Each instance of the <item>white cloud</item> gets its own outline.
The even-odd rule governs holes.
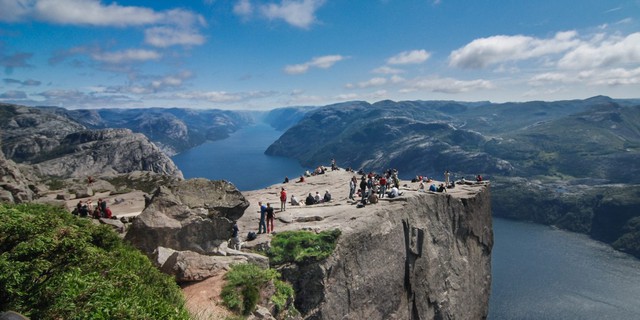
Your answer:
[[[149,44],[156,47],[167,47],[175,45],[202,45],[205,41],[205,37],[191,30],[184,30],[165,27],[153,27],[145,30],[145,43]]]
[[[250,100],[267,98],[276,94],[272,91],[263,91],[241,92],[232,93],[224,91],[192,91],[188,92],[179,92],[172,95],[161,97],[164,99],[196,100],[198,100],[215,103],[229,103],[242,102]]]
[[[417,64],[422,63],[430,57],[430,53],[424,50],[414,50],[410,51],[405,51],[398,54],[388,59],[387,63],[392,65],[405,64]]]
[[[282,0],[281,4],[275,4],[273,3],[261,6],[261,13],[270,20],[281,19],[293,26],[301,28],[307,28],[316,21],[315,13],[325,2],[325,0]]]
[[[328,55],[326,56],[316,57],[309,61],[305,63],[293,65],[288,65],[284,67],[284,72],[291,75],[298,74],[306,73],[311,67],[326,69],[332,67],[336,63],[347,58],[340,55]]]
[[[437,92],[454,94],[478,90],[492,89],[494,86],[492,82],[484,79],[470,80],[461,80],[450,78],[436,78],[418,79],[414,79],[410,81],[407,81],[408,86],[400,91],[405,93],[422,90],[433,92]]]
[[[30,1],[27,5],[31,10],[31,17],[43,21],[61,24],[83,25],[106,26],[117,26],[121,27],[125,26],[140,25],[155,23],[162,19],[162,15],[149,8],[130,6],[122,6],[115,3],[104,5],[98,0],[39,0],[35,1]]]
[[[553,38],[547,39],[540,39],[532,37],[520,35],[511,36],[501,35],[477,39],[461,48],[454,51],[449,55],[449,65],[456,67],[474,69],[484,68],[490,65],[496,64],[508,61],[514,61],[525,60],[564,52],[579,45],[581,41],[576,38],[578,34],[574,31],[558,32]]]
[[[175,9],[163,11],[158,11],[148,8],[136,6],[123,6],[115,2],[105,5],[99,0],[0,0],[0,21],[13,22],[33,20],[65,25],[85,25],[105,27],[156,26],[146,31],[146,43],[160,47],[165,47],[173,45],[199,45],[204,43],[204,37],[200,35],[197,29],[206,25],[205,19],[200,15],[184,9]]]
[[[564,55],[558,62],[559,68],[576,69],[598,68],[625,65],[635,65],[640,64],[640,33],[634,33],[624,37],[613,36],[609,37],[596,36],[590,42],[582,42]]]
[[[253,12],[253,6],[249,0],[240,0],[234,5],[233,10],[233,12],[237,15],[244,17],[249,17]]]
[[[388,66],[383,66],[372,70],[373,73],[384,74],[397,74],[404,73],[404,70],[393,68],[392,68]]]
[[[387,84],[388,80],[386,78],[380,77],[376,77],[366,81],[358,83],[358,87],[361,88],[366,88],[380,86]]]
[[[157,60],[162,56],[157,52],[152,50],[134,49],[129,50],[120,51],[112,52],[107,52],[95,53],[91,55],[94,60],[106,63],[113,64],[119,64],[123,63],[144,61],[153,60]]]

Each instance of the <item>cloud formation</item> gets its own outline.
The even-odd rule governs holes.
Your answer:
[[[453,51],[449,56],[449,65],[455,67],[467,69],[478,69],[487,67],[492,65],[509,61],[518,61],[541,57],[547,55],[561,53],[566,51],[579,45],[580,41],[577,37],[577,32],[574,31],[558,32],[553,38],[547,39],[542,39],[520,35],[511,36],[501,35],[477,39],[459,49]]]
[[[325,2],[325,0],[282,0],[280,4],[273,3],[260,6],[260,11],[263,16],[271,20],[281,19],[293,26],[306,29],[316,21],[315,13]]]
[[[398,54],[392,57],[387,60],[387,64],[396,65],[415,64],[419,64],[424,62],[430,57],[430,53],[425,50],[413,50],[411,51],[405,51]]]
[[[325,69],[332,67],[336,63],[347,58],[341,55],[326,55],[328,56],[315,57],[311,61],[300,64],[292,65],[288,65],[284,67],[284,72],[291,75],[300,74],[306,73],[309,69],[313,67]]]
[[[160,47],[165,47],[175,45],[199,45],[204,43],[204,37],[199,33],[198,28],[206,25],[205,19],[201,15],[182,9],[175,9],[163,11],[157,11],[148,8],[136,6],[122,6],[115,2],[107,5],[103,4],[100,0],[0,0],[0,22],[7,22],[12,23],[26,21],[39,21],[62,25],[81,25],[103,27],[123,27],[152,26],[145,33],[145,43]]]
[[[490,81],[482,79],[470,80],[461,80],[452,78],[448,78],[432,77],[434,78],[420,79],[414,79],[410,81],[407,81],[408,86],[400,91],[404,93],[418,91],[427,91],[454,94],[478,90],[482,90],[491,89],[495,87],[493,83]]]

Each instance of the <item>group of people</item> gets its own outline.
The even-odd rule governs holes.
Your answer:
[[[365,205],[368,203],[377,203],[379,198],[384,198],[385,196],[389,198],[394,198],[402,195],[398,188],[400,184],[400,181],[398,177],[398,171],[395,169],[389,169],[382,175],[376,174],[372,172],[366,174],[361,170],[357,172],[362,175],[359,184],[356,175],[353,176],[349,183],[349,199],[354,201],[356,195],[362,198],[359,205]]]
[[[81,217],[86,217],[90,216],[97,219],[102,218],[112,218],[112,213],[111,209],[107,205],[106,200],[99,198],[97,204],[95,207],[91,199],[90,199],[85,202],[84,203],[81,199],[78,203],[72,213]]]
[[[312,193],[308,193],[308,195],[305,200],[305,205],[311,205],[323,203],[330,202],[332,198],[332,196],[328,190],[326,190],[324,195],[321,197],[319,193],[320,192],[316,192],[315,196],[312,195]]]

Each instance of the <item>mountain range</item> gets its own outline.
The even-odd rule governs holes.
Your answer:
[[[198,110],[173,108],[69,110],[53,107],[30,108],[11,105],[0,105],[1,149],[8,161],[31,165],[42,175],[82,176],[100,171],[113,173],[144,170],[174,174],[179,172],[168,156],[211,140],[223,139],[244,126],[263,121],[284,133],[264,153],[293,158],[310,169],[336,158],[340,167],[380,172],[389,168],[397,168],[404,179],[422,175],[441,180],[446,169],[457,179],[481,174],[492,182],[493,211],[496,216],[533,221],[588,234],[621,250],[640,256],[640,111],[640,100],[598,96],[583,100],[511,103],[439,101],[381,101],[374,103],[355,101],[320,107],[292,107],[263,111]],[[130,150],[147,150],[131,154]]]

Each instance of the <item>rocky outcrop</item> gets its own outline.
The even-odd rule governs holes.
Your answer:
[[[493,244],[493,236],[491,215],[490,186],[486,184],[459,185],[445,193],[418,192],[418,183],[401,181],[403,196],[393,199],[383,198],[377,203],[358,208],[345,197],[348,193],[348,181],[353,173],[331,171],[322,175],[309,177],[304,183],[284,185],[290,194],[301,195],[322,187],[331,190],[335,198],[330,204],[288,207],[286,212],[276,212],[276,218],[289,217],[287,224],[276,221],[275,231],[304,230],[318,231],[340,229],[341,233],[335,250],[330,257],[319,263],[289,264],[277,267],[286,280],[292,283],[296,291],[295,305],[305,319],[481,319],[487,318],[491,283],[491,255]],[[246,193],[251,205],[247,211],[255,213],[258,200],[275,198],[281,185]],[[241,230],[257,228],[257,214],[246,214],[241,219]],[[254,248],[259,248],[270,236],[259,235],[258,239],[249,243]]]
[[[204,179],[191,179],[184,181],[180,181],[173,185],[159,187],[153,196],[149,204],[133,223],[125,238],[133,245],[150,255],[159,247],[164,247],[179,251],[188,250],[203,254],[213,253],[220,244],[228,240],[231,236],[233,221],[242,215],[248,204],[240,192],[230,183],[223,181],[212,181]]]
[[[32,161],[40,156],[49,152],[60,145],[60,141],[69,134],[81,130],[85,127],[62,116],[43,112],[35,108],[6,104],[0,104],[2,111],[0,114],[0,128],[2,131],[2,150],[7,158],[19,163]]]
[[[149,171],[179,177],[183,176],[170,158],[142,134],[135,134],[129,129],[86,130],[84,126],[68,118],[64,113],[52,112],[57,108],[31,108],[22,106],[2,104],[2,112],[0,112],[0,128],[2,132],[2,150],[8,159],[23,164],[34,165],[33,172],[42,177],[68,178],[119,174],[135,171]]]
[[[407,199],[400,210],[381,212],[367,225],[347,233],[340,239],[337,250],[331,258],[321,264],[298,267],[283,272],[297,287],[296,306],[311,319],[483,319],[487,316],[491,277],[491,253],[493,238],[491,225],[489,193],[487,189],[474,197],[459,199],[445,195],[424,195]]]
[[[163,174],[182,177],[182,174],[172,161],[142,134],[134,134],[130,129],[105,129],[103,130],[89,130],[77,132],[68,135],[60,141],[60,146],[52,150],[46,158],[34,165],[41,175],[50,176],[75,177],[81,177],[125,173],[135,171],[150,171]]]
[[[163,271],[176,277],[177,281],[199,281],[214,275],[232,262],[250,262],[264,266],[268,265],[266,257],[236,251],[226,248],[226,241],[231,238],[233,221],[241,217],[249,204],[233,184],[225,181],[212,181],[204,179],[191,179],[176,182],[170,185],[159,187],[144,210],[133,222],[125,237],[125,239],[152,258]],[[232,258],[227,256],[237,256]]]
[[[34,198],[34,193],[31,188],[32,183],[24,177],[18,166],[12,161],[5,158],[0,149],[0,202],[16,203],[31,202]]]

